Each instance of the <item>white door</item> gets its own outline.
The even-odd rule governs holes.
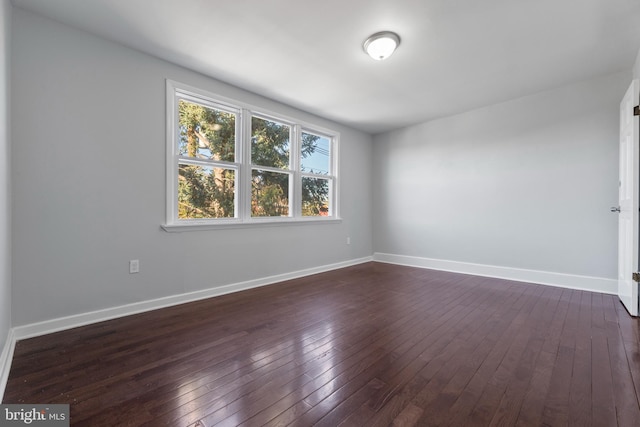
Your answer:
[[[634,115],[634,107],[638,105],[639,99],[639,82],[636,78],[632,83],[621,102],[620,111],[620,168],[619,205],[618,209],[619,215],[618,289],[619,298],[632,316],[638,316],[638,284],[632,278],[632,274],[638,271],[639,231],[639,204],[640,188],[639,184],[640,172],[640,157],[639,118]]]

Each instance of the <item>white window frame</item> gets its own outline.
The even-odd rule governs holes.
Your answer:
[[[338,132],[234,100],[187,85],[167,79],[166,84],[166,214],[165,223],[160,226],[168,232],[254,226],[340,222],[338,199],[339,180],[338,175],[339,141],[340,136]],[[288,170],[278,168],[277,172],[290,174],[289,197],[289,217],[251,217],[251,188],[252,170],[257,169],[269,171],[273,168],[251,164],[251,120],[253,116],[291,126],[290,155],[290,166]],[[192,159],[180,156],[178,145],[178,103],[179,99],[195,102],[220,110],[236,114],[236,138],[234,162]],[[178,171],[180,163],[198,164],[235,170],[235,218],[185,219],[178,218]],[[301,138],[303,132],[323,136],[330,140],[330,170],[328,175],[311,174],[301,171]],[[302,216],[302,177],[316,177],[329,180],[329,216]]]

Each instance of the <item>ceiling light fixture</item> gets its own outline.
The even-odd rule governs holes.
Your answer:
[[[384,32],[379,32],[372,35],[364,42],[363,47],[365,52],[375,60],[383,60],[392,55],[400,43],[400,38],[396,33],[388,31],[382,31]]]

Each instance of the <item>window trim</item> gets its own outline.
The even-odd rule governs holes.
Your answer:
[[[195,87],[167,79],[166,84],[166,205],[165,222],[160,228],[170,232],[230,228],[300,224],[313,223],[313,224],[342,222],[339,213],[339,182],[338,171],[340,136],[338,132],[262,108],[218,95]],[[200,103],[207,106],[236,114],[236,135],[235,162],[217,161],[203,161],[208,165],[236,170],[235,218],[178,219],[178,170],[181,159],[199,163],[197,159],[185,158],[179,154],[177,120],[179,99]],[[251,178],[253,169],[269,170],[270,168],[251,164],[251,120],[253,116],[286,124],[291,126],[290,157],[290,169],[278,171],[291,174],[289,217],[252,217],[251,212]],[[302,216],[302,179],[310,174],[301,171],[300,150],[300,139],[304,131],[330,139],[330,175],[310,175],[325,178],[329,180],[329,202],[330,216]]]

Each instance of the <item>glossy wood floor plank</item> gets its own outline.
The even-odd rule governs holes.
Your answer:
[[[615,296],[377,263],[369,263],[273,285],[87,326],[18,342],[3,403],[71,403],[72,426],[311,426],[527,426],[550,425],[636,426],[640,421],[640,321],[630,317]]]

